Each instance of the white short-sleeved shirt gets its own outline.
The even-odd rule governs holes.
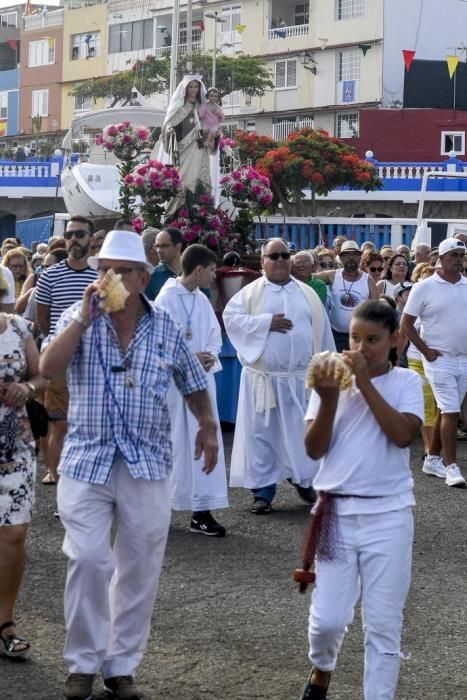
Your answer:
[[[15,304],[15,287],[14,278],[12,272],[6,267],[2,265],[0,267],[3,275],[8,285],[8,293],[4,295],[0,302],[3,304]]]
[[[427,346],[449,355],[467,355],[467,325],[462,318],[462,314],[467,307],[467,279],[461,276],[460,280],[454,284],[446,281],[435,272],[432,276],[417,283],[410,292],[404,311],[407,315],[419,317],[422,327],[422,337]]]
[[[337,512],[343,515],[348,514],[386,512],[414,505],[413,484],[409,466],[409,448],[398,448],[382,431],[363,396],[354,384],[351,388],[340,393],[330,444],[320,463],[319,471],[313,482],[315,488],[322,491],[356,496],[355,498],[336,498]],[[394,368],[389,372],[372,379],[372,383],[387,403],[401,413],[411,413],[423,420],[424,410],[422,388],[419,376],[410,369]],[[305,420],[316,419],[320,403],[319,395],[314,390],[311,395]]]

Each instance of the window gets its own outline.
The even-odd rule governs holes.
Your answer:
[[[88,59],[100,54],[100,32],[90,32],[85,33],[72,35],[71,40],[71,60]]]
[[[78,112],[91,111],[91,105],[92,97],[86,97],[74,96],[74,111]]]
[[[245,131],[248,133],[255,133],[256,131],[256,122],[254,121],[247,121],[245,127]]]
[[[450,151],[454,151],[456,155],[465,155],[465,132],[442,132],[441,137],[441,155],[449,155]]]
[[[0,92],[0,118],[3,119],[7,119],[8,117],[8,92]]]
[[[187,43],[187,25],[186,21],[180,21],[179,26],[179,44],[186,45]],[[202,40],[202,34],[199,25],[192,25],[192,43],[201,42]]]
[[[355,138],[359,136],[359,113],[337,114],[336,134],[338,138]]]
[[[336,0],[336,20],[343,20],[352,19],[364,16],[364,0]]]
[[[234,28],[241,23],[241,4],[233,4],[231,5],[223,6],[221,9],[221,19],[224,21],[220,24],[221,36],[220,44],[231,43],[229,44],[241,43],[241,32],[239,32]],[[217,21],[216,23],[216,32],[217,30]]]
[[[28,67],[35,67],[53,64],[55,61],[55,39],[50,37],[36,41],[29,42],[29,56]]]
[[[151,49],[153,46],[153,19],[146,19],[133,22],[128,22],[109,26],[109,53],[114,53],[134,51],[145,49]]]
[[[48,116],[48,98],[49,92],[47,88],[42,90],[36,90],[32,91],[32,110],[31,117],[39,116],[43,117]]]
[[[276,89],[293,88],[297,88],[296,76],[297,72],[296,59],[288,59],[286,60],[276,61],[275,66],[275,85]]]
[[[17,27],[17,12],[1,13],[0,16],[0,27]]]
[[[295,26],[302,25],[309,25],[309,2],[305,3],[295,4],[294,22]]]
[[[360,77],[360,51],[351,49],[346,51],[339,52],[338,57],[338,81],[341,82],[351,80],[358,80]]]

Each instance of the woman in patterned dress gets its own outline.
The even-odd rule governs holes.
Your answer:
[[[27,324],[21,317],[0,312],[0,559],[1,565],[0,588],[0,650],[7,656],[14,658],[26,656],[30,643],[17,635],[13,615],[13,609],[22,578],[25,564],[25,541],[34,498],[35,464],[34,441],[26,411],[26,402],[34,397],[37,391],[45,387],[45,381],[38,376],[38,351]],[[7,288],[4,277],[0,274],[0,301]]]

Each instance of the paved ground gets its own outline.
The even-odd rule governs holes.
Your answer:
[[[260,518],[248,514],[249,494],[238,489],[231,492],[232,507],[221,517],[230,532],[227,538],[216,541],[187,532],[187,517],[177,514],[173,520],[149,646],[138,677],[150,700],[293,700],[298,698],[308,670],[306,634],[308,599],[297,594],[291,582],[308,510],[299,504],[291,487],[285,484],[279,491],[274,514]],[[466,591],[467,491],[447,488],[441,480],[420,475],[420,445],[416,445],[413,455],[417,500],[413,583],[406,611],[404,651],[409,658],[403,663],[398,694],[398,700],[465,700],[467,696],[464,645],[467,634]],[[63,640],[62,597],[66,561],[60,551],[62,528],[52,517],[55,488],[40,487],[36,514],[29,538],[29,564],[16,615],[33,646],[32,658],[26,663],[13,663],[0,657],[0,700],[59,700],[65,671],[61,658]],[[346,638],[329,695],[329,700],[361,700],[362,648],[359,615]],[[461,462],[466,473],[467,443],[460,443]]]

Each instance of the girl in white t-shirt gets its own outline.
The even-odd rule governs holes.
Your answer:
[[[324,699],[348,624],[352,623],[355,604],[361,595],[365,648],[364,695],[366,700],[393,700],[395,693],[400,663],[400,640],[403,608],[410,582],[413,529],[412,508],[414,504],[413,485],[409,467],[409,446],[416,437],[423,418],[423,398],[419,377],[411,370],[395,367],[398,332],[397,315],[389,305],[377,300],[367,300],[353,310],[350,328],[350,350],[342,354],[354,374],[352,388],[338,391],[342,373],[331,359],[313,371],[314,386],[306,416],[307,422],[305,441],[308,456],[322,461],[313,485],[321,494],[314,509],[304,550],[303,568],[295,573],[302,592],[316,576],[309,617],[309,636],[312,671],[301,700]],[[309,572],[315,560],[315,572]]]

